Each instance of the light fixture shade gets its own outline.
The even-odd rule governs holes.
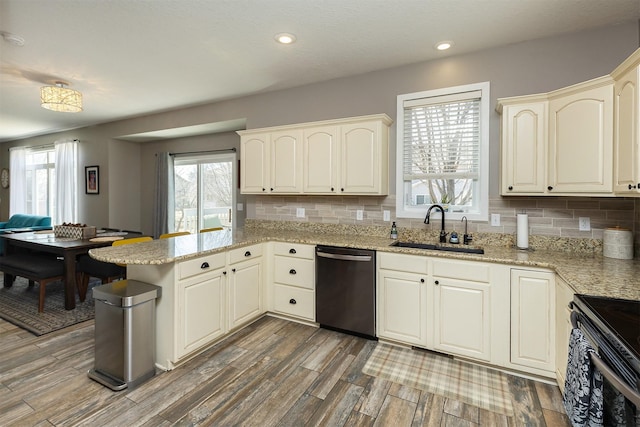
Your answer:
[[[75,90],[63,87],[62,83],[55,86],[45,86],[41,88],[41,107],[54,111],[61,112],[79,112],[83,110],[82,103],[82,94]]]

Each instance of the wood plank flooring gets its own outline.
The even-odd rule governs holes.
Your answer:
[[[76,425],[99,426],[344,426],[569,426],[557,387],[517,377],[508,377],[514,401],[515,416],[508,417],[436,395],[365,375],[362,369],[376,342],[271,317],[264,317],[171,372],[163,372],[134,390],[113,392],[88,378],[86,373],[93,365],[94,322],[90,321],[39,338],[0,319],[0,426],[67,426]]]

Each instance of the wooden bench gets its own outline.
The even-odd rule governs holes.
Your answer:
[[[6,275],[13,276],[9,280],[5,280],[5,287],[8,282],[10,287],[16,276],[24,277],[30,281],[31,286],[34,282],[38,282],[40,287],[39,292],[39,298],[38,311],[42,313],[44,309],[45,291],[46,285],[52,282],[63,279],[64,275],[64,265],[62,261],[50,256],[24,253],[0,256],[0,270]]]

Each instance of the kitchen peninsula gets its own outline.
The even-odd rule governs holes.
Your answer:
[[[562,341],[556,345],[557,313],[565,314],[566,299],[578,293],[639,300],[640,296],[640,260],[620,260],[605,258],[601,254],[564,252],[547,250],[519,251],[512,247],[483,244],[485,254],[471,254],[393,247],[391,239],[368,232],[332,234],[321,228],[302,230],[297,225],[286,231],[287,224],[282,223],[282,228],[251,227],[242,231],[223,231],[189,235],[137,244],[90,250],[90,256],[102,261],[128,264],[128,278],[163,286],[162,296],[157,302],[156,345],[156,365],[162,369],[169,370],[201,351],[212,343],[267,313],[310,324],[314,323],[313,283],[309,287],[281,286],[297,293],[295,307],[280,309],[276,300],[279,282],[277,257],[313,263],[313,248],[316,244],[377,250],[379,256],[396,255],[413,260],[428,259],[431,271],[441,261],[457,267],[468,264],[502,272],[491,277],[491,316],[490,342],[484,356],[475,358],[506,369],[526,372],[549,378],[562,369],[551,359],[544,368],[521,366],[509,359],[509,340],[514,340],[509,328],[510,287],[509,270],[541,272],[551,277],[548,303],[549,334],[545,339],[550,342],[548,351],[556,361],[555,349],[567,348]],[[566,298],[556,303],[556,285],[567,284]],[[307,274],[313,282],[312,271],[298,271],[296,280]],[[378,318],[382,298],[378,295]],[[406,345],[408,340],[397,340]],[[381,325],[378,319],[379,337]],[[460,353],[461,357],[473,357]],[[424,346],[430,347],[429,339]]]

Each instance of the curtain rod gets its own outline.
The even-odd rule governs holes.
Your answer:
[[[7,147],[7,151],[10,151],[11,149],[18,148],[24,148],[33,150],[35,149],[39,149],[50,148],[55,146],[55,143],[47,143],[49,144],[44,144],[37,146],[16,146],[8,148]],[[80,142],[79,139],[75,138],[71,140],[75,142]]]
[[[173,153],[169,153],[169,155],[174,156],[188,155],[199,154],[208,154],[212,153],[229,152],[235,152],[237,151],[235,147],[234,148],[224,149],[215,150],[203,151],[191,152]]]

